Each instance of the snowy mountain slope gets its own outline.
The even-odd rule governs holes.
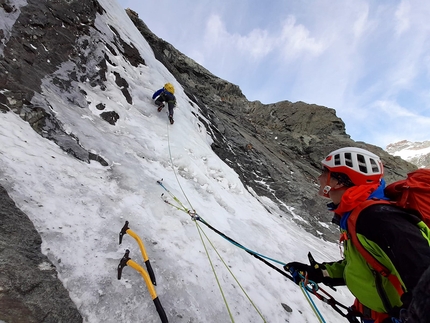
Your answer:
[[[391,144],[386,147],[386,151],[394,156],[398,156],[407,161],[415,165],[420,168],[430,168],[430,141],[418,142],[412,142],[405,140],[399,142]]]
[[[0,147],[1,185],[5,187],[19,207],[30,217],[43,239],[43,251],[57,267],[60,278],[87,322],[157,322],[159,318],[141,276],[129,267],[124,268],[121,281],[117,279],[117,268],[126,248],[130,249],[132,259],[142,264],[139,250],[134,240],[126,235],[122,245],[118,245],[118,235],[126,220],[130,221],[130,228],[140,235],[145,245],[157,278],[157,292],[170,322],[226,322],[230,320],[195,223],[189,216],[164,203],[160,197],[164,190],[155,182],[163,177],[166,187],[188,207],[193,208],[210,224],[249,248],[284,262],[295,260],[305,261],[309,249],[318,261],[339,259],[338,246],[317,239],[301,230],[286,215],[265,199],[256,199],[245,190],[237,175],[212,152],[209,139],[195,115],[199,113],[189,102],[180,86],[172,76],[154,57],[147,43],[137,31],[118,4],[108,1],[99,1],[107,12],[97,17],[95,25],[106,42],[112,42],[113,34],[108,25],[113,26],[122,38],[135,45],[147,64],[134,67],[121,56],[110,55],[109,59],[116,65],[109,65],[105,91],[88,83],[74,81],[68,93],[60,90],[52,80],[67,76],[74,64],[64,64],[43,80],[41,93],[33,98],[34,102],[47,102],[67,131],[74,134],[84,148],[103,157],[110,164],[107,168],[93,161],[89,164],[78,160],[67,154],[52,142],[37,135],[29,125],[13,113],[1,114]],[[268,267],[207,229],[203,228],[267,322],[313,322],[317,320],[299,288]],[[206,243],[235,322],[254,322],[263,321],[206,242]],[[158,113],[151,100],[151,94],[166,82],[170,82],[175,85],[178,102],[173,126],[168,125],[165,112]],[[105,104],[108,110],[117,112],[120,117],[114,127],[100,118],[99,102]],[[114,72],[118,72],[128,83],[134,104],[129,104],[115,81]],[[328,322],[345,321],[328,306],[318,301],[318,306]],[[335,298],[349,305],[352,297],[341,288]],[[287,314],[280,302],[290,305],[293,311]],[[88,109],[80,108],[80,102],[88,102]],[[261,203],[265,202],[272,213],[268,213]]]

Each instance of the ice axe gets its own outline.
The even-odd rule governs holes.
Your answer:
[[[125,234],[129,234],[132,237],[137,241],[143,258],[149,275],[153,284],[156,285],[156,281],[154,273],[148,257],[144,246],[142,241],[141,240],[138,235],[129,228],[129,223],[127,220],[125,223],[119,234],[119,243],[120,245],[122,243],[122,239]]]
[[[162,322],[163,323],[168,323],[168,320],[164,310],[158,297],[156,293],[155,289],[147,272],[140,265],[135,262],[129,257],[130,251],[127,249],[118,266],[118,280],[120,280],[122,275],[122,271],[125,266],[129,266],[139,272],[144,279],[147,286],[149,292]]]

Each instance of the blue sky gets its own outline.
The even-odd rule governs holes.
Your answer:
[[[430,2],[420,1],[315,0],[258,2],[249,0],[221,1],[119,0],[121,7],[134,9],[153,32],[221,78],[238,85],[249,100],[258,100],[264,103],[272,103],[286,100],[294,102],[299,101],[334,108],[345,123],[347,132],[355,140],[374,144],[384,148],[387,144],[406,139],[412,141],[430,140],[430,25],[427,21],[430,14]]]

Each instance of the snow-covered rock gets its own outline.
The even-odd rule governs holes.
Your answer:
[[[403,140],[396,143],[390,144],[386,147],[386,151],[394,156],[398,156],[407,161],[415,165],[420,168],[430,168],[430,140],[422,142],[412,142],[407,140]]]

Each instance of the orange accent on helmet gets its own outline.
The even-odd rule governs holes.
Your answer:
[[[353,147],[345,147],[332,152],[322,161],[322,165],[328,168],[330,172],[345,173],[355,185],[366,185],[379,183],[383,176],[383,164],[378,156],[364,149]]]

